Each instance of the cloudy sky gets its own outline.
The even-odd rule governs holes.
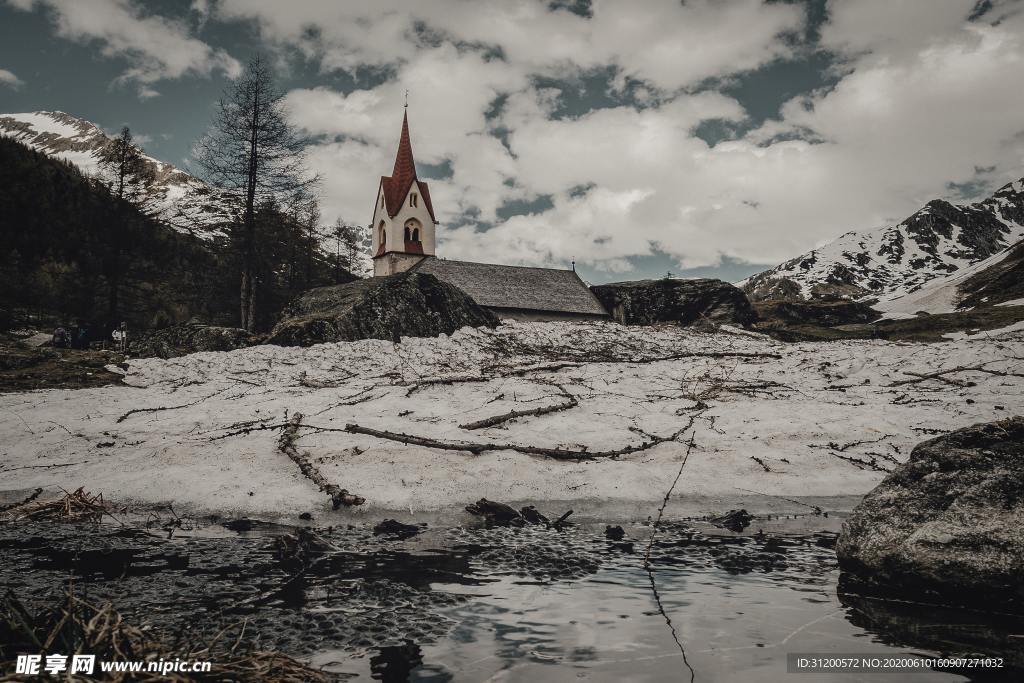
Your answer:
[[[760,0],[554,0],[351,0],[246,0],[141,2],[137,0],[0,0],[0,112],[63,110],[112,130],[129,124],[151,155],[188,168],[189,149],[208,126],[217,96],[255,52],[272,59],[294,123],[314,138],[308,163],[323,175],[322,202],[326,218],[369,223],[378,179],[392,167],[406,89],[414,147],[421,176],[429,178],[440,227],[440,256],[495,262],[562,266],[575,258],[585,276],[597,282],[663,274],[713,275],[733,280],[787,259],[849,230],[861,230],[900,220],[931,198],[971,199],[1024,174],[1024,2],[1020,0]]]

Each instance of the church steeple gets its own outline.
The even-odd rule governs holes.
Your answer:
[[[391,178],[395,181],[401,186],[405,186],[408,181],[416,178],[415,164],[413,154],[408,124],[408,110],[406,109],[403,118],[403,123],[394,167]]]
[[[374,213],[373,249],[376,275],[386,275],[408,269],[424,257],[434,255],[436,221],[427,184],[418,179],[409,131],[408,110],[406,105],[392,176],[381,176]]]

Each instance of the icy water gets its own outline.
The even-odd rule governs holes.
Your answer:
[[[373,534],[370,527],[337,527],[299,534],[292,528],[243,522],[173,530],[58,525],[0,528],[0,581],[28,605],[45,605],[71,581],[94,601],[110,599],[129,621],[201,642],[224,627],[245,622],[245,642],[289,652],[347,680],[420,681],[780,681],[894,681],[893,674],[787,674],[786,653],[851,654],[922,657],[955,654],[990,654],[1021,668],[1024,622],[984,614],[846,594],[833,551],[839,520],[812,517],[757,519],[741,534],[693,520],[662,525],[651,542],[651,525],[623,525],[623,539],[606,538],[604,524],[561,529],[429,527],[412,538]],[[1024,668],[996,673],[927,670],[909,677],[919,681],[1019,680]],[[297,541],[281,544],[285,533]]]

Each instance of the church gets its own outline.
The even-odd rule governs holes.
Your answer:
[[[574,270],[512,266],[442,259],[436,256],[436,218],[427,183],[417,178],[406,109],[392,176],[381,176],[372,223],[372,244],[374,276],[379,277],[410,271],[430,274],[460,289],[501,319],[545,321],[564,320],[608,319],[608,313]]]

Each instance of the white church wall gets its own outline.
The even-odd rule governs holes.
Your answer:
[[[394,244],[404,243],[404,228],[408,220],[413,219],[419,222],[421,229],[421,241],[424,254],[429,255],[435,254],[436,239],[434,223],[425,205],[425,201],[419,191],[418,184],[414,183],[403,200],[402,207],[392,220],[396,229],[396,237],[401,241]],[[410,206],[410,199],[415,194],[417,198],[415,206]]]
[[[374,275],[379,276],[401,272],[410,268],[422,258],[420,255],[402,255],[405,247],[404,233],[406,223],[413,218],[418,222],[420,229],[420,239],[424,255],[434,255],[436,247],[436,226],[431,217],[417,183],[413,183],[411,188],[404,198],[401,207],[394,217],[389,216],[384,201],[383,187],[379,188],[373,219],[372,250],[374,255],[379,254],[381,227],[383,223],[385,238],[385,251],[389,257],[377,257],[374,261]],[[413,195],[417,196],[415,202],[410,201]]]

